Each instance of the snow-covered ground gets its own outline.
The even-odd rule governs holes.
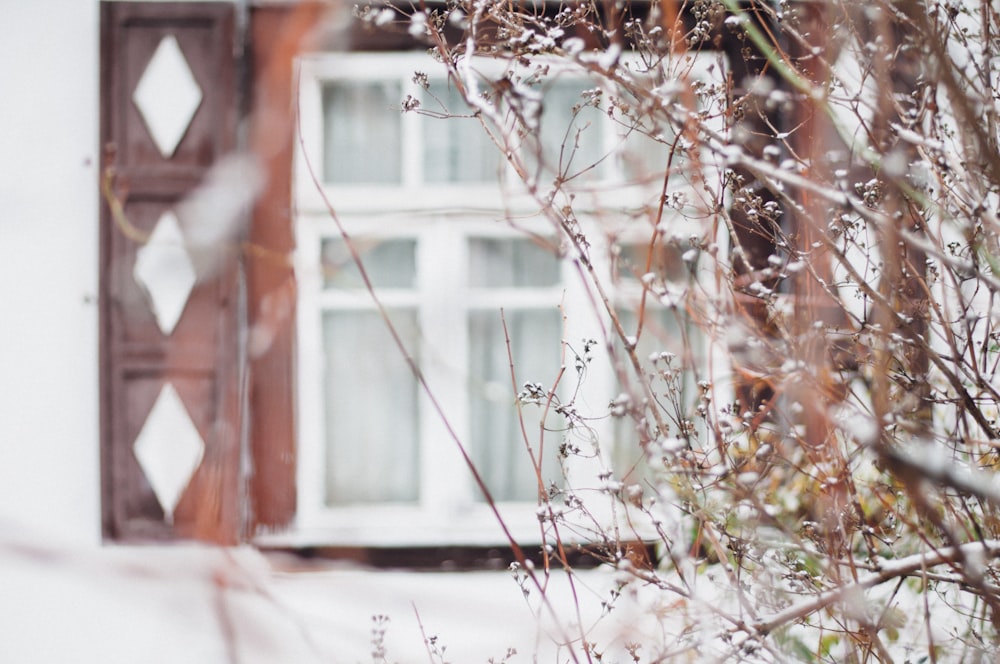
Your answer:
[[[549,574],[544,594],[521,579],[528,596],[510,571],[446,572],[375,570],[344,563],[311,564],[249,548],[224,549],[192,544],[149,546],[74,546],[0,519],[0,663],[146,664],[169,663],[419,664],[556,663],[585,661],[581,639],[594,643],[606,662],[631,662],[627,644],[639,644],[641,661],[751,661],[727,632],[738,609],[718,568],[690,575],[692,598],[687,600],[634,579],[626,588],[618,585],[630,576],[607,568],[577,571],[572,586],[563,572]],[[933,642],[941,661],[964,661],[981,650],[963,646],[968,636],[965,618],[969,596],[960,597],[946,587],[927,594],[916,580],[910,584],[884,583],[871,588],[862,580],[836,606],[848,613],[873,611],[887,621],[886,644],[898,661],[918,661]],[[785,635],[811,645],[823,632],[795,626]],[[790,597],[785,613],[821,598],[817,595]],[[886,571],[932,554],[918,554],[883,567]],[[760,650],[752,661],[782,661]],[[761,605],[762,620],[775,611]]]
[[[535,590],[526,598],[509,571],[455,572],[416,572],[373,570],[349,566],[301,569],[249,548],[221,549],[194,545],[85,548],[69,546],[8,523],[0,523],[0,662],[146,663],[285,662],[365,663],[384,660],[373,656],[376,616],[387,616],[383,645],[386,662],[441,662],[425,643],[425,635],[443,654],[443,660],[455,663],[501,661],[512,647],[517,653],[509,662],[572,661],[560,639],[578,637],[576,605],[583,606],[582,623],[588,627],[588,636],[606,643],[640,639],[634,632],[643,609],[635,599],[623,598],[613,614],[601,618],[600,602],[614,584],[614,574],[596,570],[582,573],[575,588],[579,603],[561,574],[551,576],[546,598],[559,613],[561,626],[543,609],[538,620],[539,593]]]

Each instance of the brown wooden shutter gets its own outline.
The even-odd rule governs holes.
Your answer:
[[[228,3],[141,3],[102,2],[101,104],[104,177],[113,176],[113,196],[105,196],[101,213],[101,361],[103,526],[106,537],[125,541],[179,537],[231,543],[240,539],[240,426],[237,237],[217,244],[207,255],[192,257],[192,240],[203,220],[186,217],[177,204],[200,183],[213,164],[236,147],[237,110],[234,8]]]
[[[245,257],[250,334],[247,389],[250,408],[247,419],[251,474],[248,480],[248,518],[250,534],[280,531],[290,524],[296,512],[296,444],[294,404],[294,357],[296,286],[291,258],[294,245],[292,226],[292,162],[295,137],[294,58],[304,49],[325,8],[321,3],[304,3],[251,7],[249,15],[248,57],[253,75],[253,110],[249,127],[250,149],[258,156],[266,174],[266,182],[253,213],[249,237],[251,246]]]

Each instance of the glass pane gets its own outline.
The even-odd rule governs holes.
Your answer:
[[[675,356],[670,365],[676,369],[680,369],[685,361],[684,336],[682,332],[682,325],[687,325],[686,316],[678,310],[671,309],[651,300],[647,300],[643,321],[643,327],[635,351],[642,366],[648,372],[654,371],[654,364],[651,358],[655,354],[669,353]],[[638,331],[638,308],[617,307],[616,311],[627,334],[634,337]],[[688,329],[692,341],[697,340],[697,331]],[[655,369],[662,370],[666,365],[658,362]],[[688,371],[681,371],[685,378]],[[678,388],[682,388],[684,384],[678,384]]]
[[[326,504],[332,506],[369,503],[416,502],[419,493],[418,480],[419,474],[417,384],[403,358],[396,348],[380,315],[373,311],[333,311],[323,314],[323,332],[326,355],[325,378],[325,404],[327,443],[326,478]],[[411,310],[394,310],[391,317],[407,348],[416,353],[418,335],[416,311]]]
[[[438,118],[425,116],[421,118],[424,134],[424,179],[430,183],[467,183],[497,181],[501,163],[499,151],[489,140],[479,120],[475,118]],[[443,82],[430,85],[429,94],[424,95],[424,107],[428,112],[464,115],[470,112],[457,90]]]
[[[619,137],[620,143],[619,161],[623,176],[628,183],[649,182],[661,186],[668,162],[674,135],[673,129],[666,127],[655,133],[644,127],[638,127],[632,131],[622,130]],[[672,171],[671,184],[681,180],[682,176],[676,172],[685,162],[685,157],[681,150],[676,150],[671,163]]]
[[[567,177],[577,175],[598,162],[603,155],[602,136],[601,131],[607,120],[600,110],[591,106],[584,106],[584,91],[594,87],[589,80],[562,78],[552,82],[543,89],[543,109],[540,129],[541,139],[547,166],[553,171]],[[584,179],[596,178],[598,169],[585,172]]]
[[[469,330],[470,336],[470,390],[471,452],[473,460],[497,501],[535,501],[538,493],[537,480],[525,447],[513,394],[508,355],[499,313],[495,311],[470,312]],[[505,313],[519,389],[524,382],[538,382],[548,389],[557,375],[560,364],[560,319],[557,309],[547,310],[513,310]],[[537,457],[541,451],[543,458],[542,480],[547,484],[558,479],[557,453],[562,438],[558,431],[545,435],[543,450],[539,450],[539,421],[545,405],[524,404],[525,431]],[[550,421],[557,427],[557,418],[552,414]]]
[[[383,240],[362,238],[353,240],[354,245],[360,255],[362,263],[374,287],[379,288],[414,288],[416,279],[416,241],[412,239],[401,239]],[[360,272],[345,242],[339,239],[327,239],[322,242],[322,267],[324,288],[358,289],[364,287]]]
[[[688,265],[683,259],[683,249],[658,240],[651,246],[648,242],[624,243],[616,245],[612,258],[615,281],[637,281],[648,272],[654,274],[661,280],[673,282],[685,279],[689,274]]]
[[[652,380],[653,391],[662,396],[657,400],[668,410],[668,421],[676,421],[680,416],[673,404],[680,403],[684,409],[694,390],[692,376],[686,363],[681,324],[675,311],[657,304],[647,302],[642,329],[635,351],[647,380]],[[640,482],[650,478],[648,463],[640,446],[636,423],[632,418],[627,416],[614,418],[614,445],[612,453],[612,467],[618,477],[630,482]],[[627,334],[634,337],[638,329],[638,308],[617,307],[616,312]],[[624,354],[624,348],[617,342],[617,352]],[[655,380],[648,377],[654,374],[658,376]],[[678,434],[675,430],[668,435]]]
[[[325,143],[323,156],[325,181],[336,184],[358,184],[399,183],[401,179],[401,113],[391,108],[400,104],[401,90],[399,82],[344,82],[330,83],[324,86],[322,98]]]
[[[516,239],[476,238],[470,240],[469,253],[469,285],[473,287],[499,288],[508,287],[545,287],[557,285],[560,280],[559,260],[551,250],[529,239],[520,238]]]

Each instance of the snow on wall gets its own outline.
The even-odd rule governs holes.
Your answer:
[[[0,34],[0,97],[0,213],[0,460],[0,517],[55,533],[79,543],[96,543],[100,537],[97,329],[98,229],[98,179],[99,5],[98,1],[50,0],[43,2],[4,2]]]

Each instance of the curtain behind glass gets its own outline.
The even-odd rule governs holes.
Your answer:
[[[584,91],[592,86],[588,80],[568,78],[556,79],[542,90],[543,109],[540,128],[540,135],[547,167],[553,172],[566,177],[582,177],[586,179],[596,179],[599,175],[600,168],[586,170],[597,163],[603,155],[602,128],[608,120],[599,109],[584,105]]]
[[[647,302],[642,332],[635,349],[646,380],[653,375],[657,376],[652,383],[654,391],[661,396],[660,403],[667,408],[667,421],[676,426],[678,419],[687,414],[677,412],[670,403],[679,398],[683,408],[687,406],[693,392],[690,377],[690,367],[685,365],[685,357],[681,327],[684,322],[680,320],[676,311],[654,302]],[[619,476],[631,482],[640,482],[650,477],[648,463],[639,444],[639,438],[635,421],[629,416],[614,419],[614,446],[612,452],[612,467]],[[615,308],[619,319],[627,334],[634,336],[638,326],[638,308],[620,306]],[[678,435],[676,430],[664,433],[663,437]],[[619,340],[615,340],[618,352],[624,353]]]
[[[475,118],[445,118],[423,117],[424,155],[424,177],[427,182],[436,184],[455,183],[476,183],[497,181],[501,161],[498,150],[489,140],[479,120]],[[423,106],[430,112],[463,115],[468,114],[469,110],[456,90],[444,83],[434,83],[430,87]]]
[[[564,78],[554,80],[538,90],[541,96],[541,120],[538,130],[549,171],[573,175],[598,161],[603,154],[602,127],[607,121],[600,110],[580,105],[584,100],[581,94],[588,86],[588,80]],[[432,183],[467,183],[496,181],[502,164],[498,148],[491,143],[478,118],[460,118],[440,119],[426,116],[423,120],[424,144],[424,179]],[[431,84],[423,106],[429,112],[463,115],[471,112],[456,90],[445,83]],[[525,143],[522,155],[530,164],[534,162],[532,143]],[[587,178],[596,177],[596,170],[587,174]]]
[[[502,501],[535,501],[538,492],[537,480],[526,452],[512,389],[509,358],[499,311],[495,308],[469,311],[469,349],[471,448],[473,459],[495,498]],[[525,381],[541,383],[546,391],[559,372],[561,343],[561,316],[555,303],[549,308],[518,307],[518,290],[528,295],[532,289],[550,288],[560,282],[559,260],[549,251],[524,238],[473,238],[469,246],[469,285],[484,293],[496,287],[508,290],[511,301],[503,306],[519,389]],[[545,435],[543,478],[546,483],[556,479],[556,453],[561,439],[558,432]],[[528,438],[537,456],[539,452],[539,422],[544,406],[526,404],[523,409]]]
[[[400,105],[401,89],[398,82],[358,82],[342,81],[324,85],[322,96],[325,143],[323,156],[325,181],[335,184],[388,184],[401,182],[401,122],[400,113],[391,109]]]
[[[550,250],[528,239],[492,238],[473,238],[469,244],[469,285],[475,288],[525,288],[554,286],[560,282],[560,270],[558,261]]]
[[[499,311],[471,311],[469,319],[470,349],[470,409],[472,458],[497,501],[535,501],[538,490],[537,481],[525,448],[511,384],[509,361]],[[559,370],[561,320],[557,309],[550,310],[504,310],[517,379],[522,383],[526,381],[540,382],[547,391]],[[523,410],[527,434],[537,459],[539,454],[539,421],[545,405],[524,404]],[[557,480],[555,458],[561,435],[555,432],[545,435],[543,482]]]
[[[412,502],[417,501],[419,476],[417,386],[411,372],[392,340],[385,323],[377,311],[330,311],[323,316],[323,334],[326,351],[325,392],[327,446],[326,475],[326,503],[331,506],[367,503]],[[418,332],[416,312],[410,309],[389,312],[394,324],[408,348],[417,348]]]
[[[411,288],[415,286],[416,266],[416,239],[377,239],[355,238],[353,243],[360,256],[363,265],[374,288]],[[351,289],[364,289],[365,285],[358,267],[345,242],[339,239],[327,239],[322,242],[321,257],[324,288]]]

